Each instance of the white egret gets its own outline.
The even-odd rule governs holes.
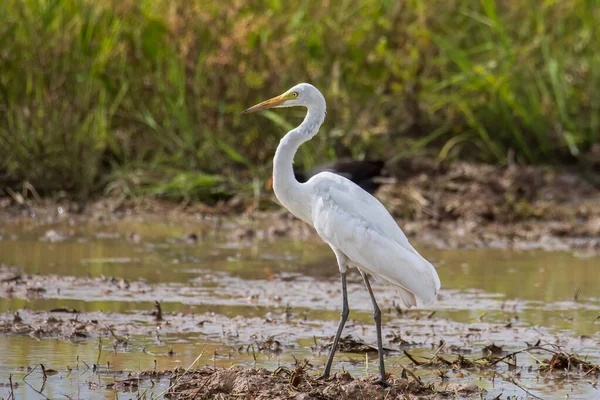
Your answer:
[[[346,275],[348,268],[357,267],[371,298],[376,324],[380,379],[376,382],[385,385],[386,379],[382,345],[381,314],[371,287],[368,275],[378,277],[396,286],[402,304],[406,307],[416,306],[418,299],[424,303],[429,303],[436,299],[440,281],[435,268],[412,247],[407,238],[384,206],[374,197],[346,178],[330,172],[322,172],[313,176],[305,183],[300,183],[294,178],[293,159],[300,145],[316,135],[326,116],[326,102],[319,90],[307,83],[300,83],[282,94],[245,110],[243,114],[271,108],[302,106],[307,108],[307,114],[302,123],[283,137],[275,153],[273,169],[273,187],[276,197],[293,215],[314,227],[321,239],[329,245],[335,254],[340,271],[342,287],[342,308],[341,317],[325,369],[319,380],[329,376],[335,351],[349,314],[347,295]]]

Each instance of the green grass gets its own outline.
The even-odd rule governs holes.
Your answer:
[[[323,91],[328,101],[328,117],[320,135],[301,149],[296,162],[307,168],[336,156],[400,158],[417,153],[440,158],[465,158],[503,164],[511,154],[521,163],[560,163],[580,158],[598,141],[600,118],[600,5],[597,1],[469,0],[350,1],[329,2],[298,0],[241,1],[179,0],[3,0],[0,9],[0,186],[18,189],[27,183],[44,195],[65,195],[81,198],[105,192],[127,196],[165,196],[211,202],[240,193],[254,195],[268,177],[272,155],[281,135],[301,118],[302,110],[287,110],[240,118],[240,111],[301,81],[311,81]]]

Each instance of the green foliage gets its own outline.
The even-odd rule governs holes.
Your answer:
[[[591,0],[539,1],[452,0],[362,1],[341,0],[336,2],[297,0],[243,1],[187,0],[3,0],[0,9],[0,181],[15,188],[27,181],[46,195],[63,190],[81,198],[102,190],[124,189],[122,193],[208,199],[226,197],[238,190],[256,191],[257,181],[267,180],[271,157],[281,135],[303,115],[300,109],[240,117],[240,111],[301,81],[311,81],[323,91],[328,101],[328,116],[321,135],[301,149],[297,162],[308,168],[335,156],[396,158],[423,151],[441,158],[460,157],[502,163],[511,152],[522,163],[555,162],[581,156],[597,142],[600,119],[600,32],[600,7]]]

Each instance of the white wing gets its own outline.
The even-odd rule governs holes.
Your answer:
[[[434,300],[440,287],[440,281],[435,268],[414,249],[391,215],[377,199],[349,180],[333,173],[325,172],[316,175],[306,183],[313,189],[312,212],[312,222],[317,232],[324,241],[342,252],[355,263],[371,274],[382,278],[398,286],[400,295],[407,306],[416,305],[415,296],[427,304]]]

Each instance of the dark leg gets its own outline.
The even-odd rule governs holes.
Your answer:
[[[341,317],[333,344],[329,354],[329,357],[324,370],[323,374],[316,379],[320,380],[329,377],[332,364],[335,352],[345,324],[347,320],[349,314],[349,310],[347,297],[346,276],[346,272],[341,272],[342,290],[343,301],[342,308]]]
[[[384,362],[382,340],[381,316],[381,312],[378,306],[367,276],[366,273],[360,270],[362,277],[370,295],[374,310],[374,318],[376,325],[379,362],[380,379],[375,383],[383,385],[387,385],[386,380],[385,367]]]

